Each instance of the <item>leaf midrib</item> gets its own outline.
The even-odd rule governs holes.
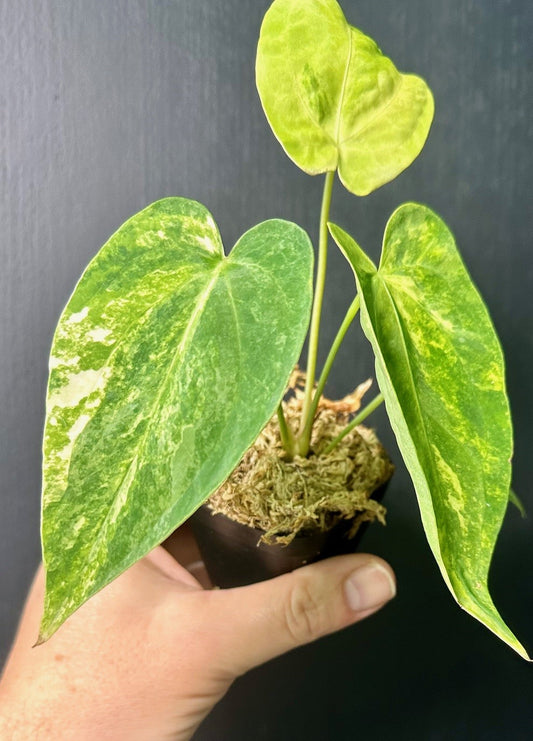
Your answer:
[[[214,269],[213,274],[206,287],[200,295],[195,308],[191,315],[167,372],[150,407],[150,412],[145,415],[150,420],[153,416],[154,410],[158,409],[163,394],[166,389],[169,379],[174,376],[177,367],[186,354],[185,349],[192,339],[198,325],[201,314],[217,282],[225,260],[221,259]],[[152,427],[149,423],[140,437],[138,442],[134,448],[132,457],[123,475],[114,487],[114,495],[113,499],[106,509],[105,515],[99,524],[97,533],[94,540],[88,558],[90,562],[101,545],[102,538],[105,534],[104,527],[117,497],[117,493],[128,475],[132,465],[142,451],[146,442],[148,434]]]
[[[408,379],[412,390],[412,394],[415,400],[417,415],[419,419],[427,448],[429,452],[429,459],[432,472],[433,478],[439,478],[435,476],[435,463],[430,444],[428,431],[424,422],[424,417],[422,413],[418,396],[412,368],[409,359],[404,330],[394,299],[385,280],[379,275],[379,271],[376,271],[376,275],[383,285],[391,304],[393,313],[398,330],[398,334],[401,339],[402,346],[404,354],[407,359]],[[440,560],[442,567],[446,572],[448,582],[449,579],[442,555],[442,549],[438,527],[436,527]],[[418,456],[417,446],[415,443],[413,447],[416,453],[417,459],[427,483],[427,477]],[[387,369],[387,374],[395,393],[400,408],[402,408],[396,390],[389,373]],[[428,486],[432,503],[432,509],[435,517],[435,512],[430,487]],[[385,361],[384,363],[385,370],[387,367]],[[457,598],[454,590],[452,590],[455,597]],[[374,331],[377,338],[377,332]]]
[[[342,118],[342,111],[352,53],[352,36],[350,24],[344,18],[344,23],[348,36],[348,53],[343,76],[343,80],[339,97],[338,109],[336,119],[334,122],[335,134],[333,135],[329,133],[324,125],[319,121],[310,108],[306,99],[302,96],[296,75],[292,66],[291,69],[293,81],[293,87],[300,101],[304,107],[311,122],[319,128],[330,141],[336,149],[337,153],[337,168],[338,164],[339,149],[340,145],[339,140],[340,127]],[[291,10],[293,14],[297,12],[294,6]]]
[[[393,308],[394,314],[403,346],[408,368],[410,384],[412,388],[412,392],[416,403],[417,415],[420,421],[429,455],[428,456],[431,468],[431,473],[434,480],[439,481],[438,471],[436,474],[436,465],[429,440],[429,435],[421,409],[419,397],[416,391],[416,387],[407,349],[403,325],[394,299],[385,280],[381,279]],[[440,532],[438,526],[437,529],[439,551],[442,561],[442,565],[446,572],[451,584],[454,574],[449,574],[442,555],[442,544],[440,540]],[[486,502],[486,482],[485,472],[482,471],[483,481],[483,495]],[[460,600],[453,585],[452,592],[458,602]],[[424,477],[427,482],[427,477],[422,466],[421,469],[424,473]],[[431,493],[431,487],[428,487],[430,491],[431,500],[433,500]],[[467,586],[461,581],[462,587]],[[432,506],[433,512],[435,512],[433,505]]]
[[[368,129],[373,125],[375,121],[385,115],[388,110],[396,99],[402,89],[404,82],[404,76],[395,69],[397,76],[394,92],[386,103],[375,110],[374,114],[367,119],[366,122],[347,137],[337,144],[339,148],[348,142],[359,137]]]
[[[396,79],[393,93],[385,104],[378,107],[366,122],[341,141],[340,132],[343,116],[343,112],[351,62],[353,53],[353,28],[345,19],[344,21],[348,35],[348,51],[346,60],[334,127],[336,132],[332,136],[326,128],[313,114],[306,100],[302,96],[293,70],[293,85],[301,102],[304,106],[310,119],[330,140],[336,148],[338,158],[340,154],[342,146],[353,139],[357,138],[373,125],[375,121],[385,115],[387,111],[395,101],[403,88],[405,77],[417,77],[413,75],[405,75],[401,73],[393,66]]]
[[[337,120],[335,136],[335,142],[338,154],[340,151],[341,141],[339,143],[340,129],[342,118],[342,114],[344,99],[346,93],[347,83],[352,55],[352,33],[350,24],[345,21],[348,33],[348,52],[340,95],[337,116]]]
[[[444,330],[437,320],[415,293],[405,287],[404,276],[395,276],[389,273],[386,280],[382,280],[386,286],[388,280],[399,285],[399,290],[408,296],[411,300],[415,302],[427,318],[441,330],[448,338],[452,338],[457,335],[457,330],[454,332],[448,330]],[[455,359],[459,363],[464,376],[474,382],[476,378],[470,371],[461,354],[456,352]],[[487,503],[487,491],[485,471],[482,468],[483,482],[483,489],[482,493],[485,503]],[[440,275],[434,268],[427,271],[440,276]],[[387,291],[390,297],[391,295],[387,285]],[[395,302],[394,301],[395,310],[398,314]],[[455,345],[452,341],[452,346],[455,350]],[[406,349],[407,358],[410,356]],[[483,523],[487,522],[483,516]],[[425,266],[420,267],[425,270]]]

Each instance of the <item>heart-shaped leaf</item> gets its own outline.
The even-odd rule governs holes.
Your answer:
[[[317,174],[338,169],[340,178],[347,189],[358,195],[365,195],[393,179],[414,161],[420,152],[428,135],[434,111],[433,99],[427,84],[418,76],[401,74],[370,38],[348,24],[336,0],[275,0],[265,15],[257,51],[256,80],[264,111],[275,135],[291,159],[308,174]]]
[[[78,606],[163,540],[199,506],[229,474],[276,409],[301,350],[308,325],[312,293],[312,247],[304,231],[289,222],[272,219],[246,232],[226,258],[214,219],[202,205],[182,198],[169,198],[153,204],[130,219],[108,241],[87,268],[60,318],[51,352],[45,435],[42,538],[46,576],[46,598],[40,640],[46,640]]]
[[[503,621],[492,602],[486,582],[495,542],[507,507],[511,470],[512,432],[508,400],[506,395],[502,352],[486,308],[464,267],[449,229],[429,208],[415,204],[404,204],[392,215],[385,232],[382,257],[378,270],[351,237],[336,226],[330,226],[333,237],[353,267],[361,300],[361,324],[376,354],[376,373],[398,444],[415,486],[425,531],[445,581],[459,604],[527,659],[527,653]]]

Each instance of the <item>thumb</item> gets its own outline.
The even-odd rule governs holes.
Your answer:
[[[217,591],[216,617],[218,626],[225,626],[223,632],[219,634],[219,656],[224,657],[227,670],[238,675],[289,650],[354,623],[375,612],[393,597],[396,591],[394,574],[390,566],[383,560],[367,554],[355,554],[328,559],[305,567],[285,575],[249,586]]]

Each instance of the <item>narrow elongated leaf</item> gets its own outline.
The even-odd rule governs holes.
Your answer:
[[[433,97],[426,83],[418,76],[401,74],[370,38],[348,24],[336,0],[275,0],[264,17],[257,53],[256,82],[265,113],[274,133],[291,159],[308,174],[316,174],[338,169],[340,178],[348,190],[358,195],[365,195],[391,180],[411,164],[421,151],[428,134],[434,111]]]
[[[264,222],[246,233],[226,258],[214,220],[202,205],[185,199],[171,198],[157,202],[130,219],[114,234],[86,269],[58,323],[51,353],[44,449],[43,511],[42,532],[46,579],[46,602],[40,640],[46,640],[79,605],[168,536],[225,479],[275,411],[302,346],[308,324],[312,292],[312,247],[306,234],[297,225],[278,220]]]
[[[443,221],[425,206],[405,203],[392,216],[386,228],[380,266],[378,270],[349,235],[331,224],[331,233],[353,267],[361,300],[361,323],[376,355],[376,373],[400,450],[414,482],[426,534],[445,581],[459,604],[527,659],[527,653],[500,617],[488,592],[487,578],[494,546],[507,507],[511,471],[512,431],[505,385],[502,352],[487,311],[462,262],[452,236]]]

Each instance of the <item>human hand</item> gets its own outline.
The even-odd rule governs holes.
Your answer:
[[[382,560],[362,553],[329,559],[266,582],[229,590],[204,590],[205,577],[200,574],[198,579],[159,546],[86,603],[43,645],[32,648],[38,632],[44,594],[44,575],[41,567],[33,583],[0,687],[0,738],[11,741],[22,739],[145,741],[190,739],[202,720],[225,693],[234,679],[253,667],[287,651],[356,622],[378,610],[395,594],[393,570]],[[177,542],[181,563],[190,564],[194,556]]]

